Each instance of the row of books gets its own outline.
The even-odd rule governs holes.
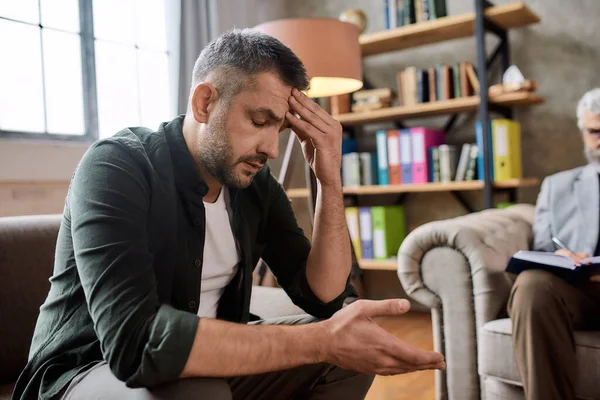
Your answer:
[[[467,181],[483,178],[483,132],[481,124],[477,122],[475,126],[476,143],[466,143],[461,147],[460,154],[456,146],[446,144],[444,132],[421,127],[396,130],[381,130],[376,133],[376,153],[364,153],[353,152],[343,155],[342,164],[342,180],[344,186],[417,184],[431,182]],[[490,176],[493,181],[501,181],[522,177],[521,136],[520,123],[507,119],[494,119],[489,122],[490,164]]]
[[[434,67],[426,69],[418,68],[411,66],[397,73],[396,77],[398,93],[399,105],[404,106],[408,106],[422,103],[439,101],[471,96],[475,93],[479,93],[479,83],[473,64],[466,62],[462,62],[451,66],[439,64]]]
[[[384,0],[384,8],[386,29],[390,29],[439,18],[447,16],[446,0]]]
[[[399,205],[393,206],[357,207],[349,207],[345,209],[346,220],[352,244],[357,260],[366,259],[371,259],[386,260],[396,256],[399,248],[406,235],[406,220],[403,206]]]

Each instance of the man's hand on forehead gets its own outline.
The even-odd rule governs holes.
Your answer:
[[[293,89],[288,101],[291,109],[286,114],[286,119],[296,134],[302,146],[305,159],[310,165],[321,184],[341,184],[340,170],[341,166],[342,127],[337,121],[317,104],[297,89]]]

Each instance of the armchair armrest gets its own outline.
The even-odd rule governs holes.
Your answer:
[[[498,317],[505,307],[512,283],[504,271],[507,261],[516,251],[530,248],[532,239],[532,227],[534,216],[534,206],[522,204],[502,210],[491,209],[447,220],[431,222],[416,229],[405,239],[398,252],[398,276],[405,291],[413,299],[430,308],[432,312],[435,349],[445,354],[448,366],[446,373],[436,373],[437,398],[479,399],[480,390],[477,369],[477,332],[483,324]]]

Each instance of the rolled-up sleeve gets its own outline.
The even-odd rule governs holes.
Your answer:
[[[181,374],[191,350],[199,320],[195,314],[175,309],[159,302],[152,255],[148,248],[147,229],[150,200],[150,183],[141,163],[123,143],[104,141],[93,145],[83,158],[73,177],[67,201],[70,213],[74,255],[87,304],[104,357],[115,376],[131,387],[148,387],[177,379]]]
[[[282,187],[272,176],[269,184],[270,188],[269,211],[266,229],[267,233],[267,244],[262,257],[277,279],[278,283],[286,292],[294,303],[308,313],[319,318],[328,318],[341,309],[347,297],[356,297],[357,293],[350,283],[350,276],[347,281],[346,286],[342,293],[330,302],[325,303],[317,297],[309,285],[306,274],[308,256],[311,250],[311,245],[298,224],[291,206],[290,201]]]

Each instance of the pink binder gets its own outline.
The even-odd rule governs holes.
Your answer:
[[[415,128],[410,128],[411,134],[413,160],[413,183],[427,183],[429,174],[428,167],[428,149],[445,143],[445,137],[443,131],[434,130],[422,127]]]

